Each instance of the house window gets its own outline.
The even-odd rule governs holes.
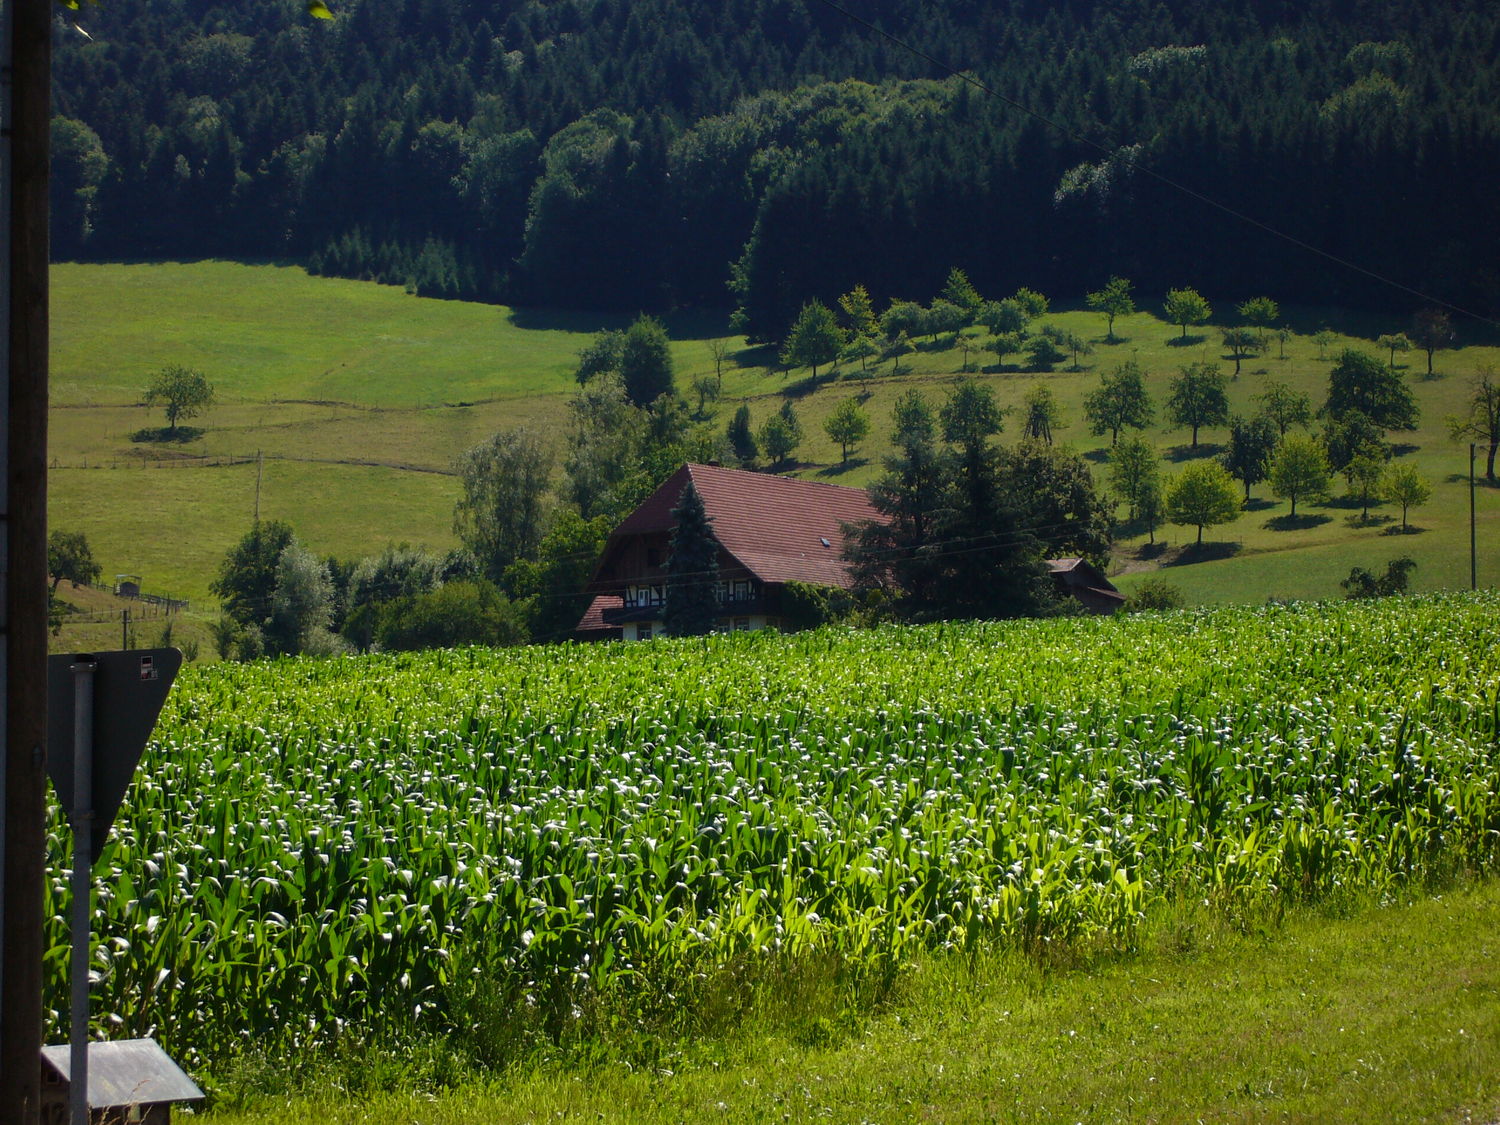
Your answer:
[[[751,626],[750,618],[746,617],[739,617],[734,619],[733,627],[735,631],[746,631],[750,630]]]
[[[649,623],[642,623],[637,625],[636,630],[636,639],[642,641],[652,639],[653,632],[652,627]]]
[[[751,597],[751,583],[747,580],[737,580],[733,583],[732,596],[732,600],[739,601],[748,601]]]

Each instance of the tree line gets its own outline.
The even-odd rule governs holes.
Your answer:
[[[888,0],[861,11],[877,28],[1046,117],[1030,117],[826,6],[801,0],[349,0],[332,21],[305,21],[298,8],[260,0],[177,9],[121,0],[82,16],[89,38],[61,29],[55,67],[53,244],[59,257],[281,257],[333,275],[374,278],[427,294],[633,311],[738,304],[751,335],[780,341],[809,295],[828,303],[860,281],[881,301],[935,288],[955,261],[986,291],[1014,292],[1023,278],[1068,298],[1081,296],[1079,277],[1117,274],[1165,290],[1190,246],[1205,290],[1232,293],[1245,275],[1294,302],[1380,305],[1396,299],[1369,276],[1331,266],[1233,217],[1237,211],[1376,273],[1488,313],[1497,307],[1495,177],[1500,168],[1500,12],[1478,0],[1444,0],[1417,8],[1389,0],[1192,4],[1188,0],[940,5]]]

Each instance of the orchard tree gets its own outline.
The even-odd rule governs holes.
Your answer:
[[[818,365],[835,361],[845,341],[845,334],[838,325],[833,313],[821,302],[815,299],[804,305],[788,336],[780,355],[781,363],[788,367],[809,366],[815,379]]]
[[[1021,302],[1015,298],[1007,298],[1002,300],[986,302],[979,311],[977,321],[995,335],[1011,333],[1023,334],[1032,318]]]
[[[758,444],[771,463],[773,469],[784,464],[799,444],[799,437],[780,414],[775,414],[765,420],[757,434]]]
[[[1049,299],[1041,293],[1026,287],[1020,287],[1011,299],[1015,301],[1030,319],[1037,319],[1045,315],[1049,310]]]
[[[1051,372],[1056,364],[1066,358],[1066,354],[1058,347],[1058,343],[1054,336],[1054,332],[1045,331],[1034,336],[1026,344],[1027,365],[1030,371]],[[1043,326],[1048,330],[1052,326]]]
[[[1371,458],[1382,464],[1390,458],[1392,451],[1382,430],[1360,411],[1352,410],[1338,417],[1330,417],[1325,424],[1323,439],[1331,470],[1345,474],[1347,481],[1350,466],[1359,458]]]
[[[1318,348],[1318,357],[1320,361],[1326,359],[1327,350],[1336,342],[1337,336],[1330,328],[1324,327],[1315,332],[1313,339]]]
[[[1433,373],[1433,356],[1435,351],[1448,346],[1452,343],[1454,336],[1451,319],[1448,313],[1440,309],[1430,308],[1419,311],[1414,317],[1411,337],[1415,344],[1427,353],[1427,374],[1430,378]]]
[[[1239,515],[1241,506],[1236,483],[1223,466],[1216,461],[1208,460],[1191,463],[1169,483],[1166,490],[1166,516],[1174,524],[1195,526],[1197,530],[1197,545],[1202,545],[1204,528],[1229,523]]]
[[[1028,391],[1023,401],[1025,416],[1023,431],[1030,438],[1041,441],[1050,446],[1053,441],[1053,430],[1062,428],[1061,411],[1051,390],[1040,382]]]
[[[1261,415],[1267,418],[1275,426],[1280,437],[1284,437],[1290,425],[1306,425],[1312,418],[1311,405],[1308,396],[1294,390],[1283,382],[1270,381],[1265,384],[1265,390],[1253,400],[1261,405]]]
[[[1110,457],[1110,482],[1115,492],[1128,508],[1128,520],[1133,521],[1140,517],[1148,504],[1148,493],[1154,492],[1159,496],[1161,492],[1161,461],[1156,448],[1142,435],[1129,435],[1112,450]]]
[[[971,315],[961,307],[941,297],[934,300],[926,311],[925,322],[926,331],[932,336],[934,344],[942,333],[952,333],[955,341],[960,331],[970,320]]]
[[[1075,372],[1081,370],[1080,361],[1080,355],[1089,355],[1093,353],[1093,346],[1081,334],[1068,329],[1064,334],[1061,343],[1072,355],[1072,363],[1071,370]]]
[[[81,532],[54,530],[49,533],[47,545],[47,567],[51,580],[51,591],[55,593],[61,581],[67,579],[74,587],[96,583],[101,575],[101,567],[94,559],[85,535]]]
[[[1497,451],[1500,447],[1500,382],[1496,382],[1495,369],[1482,366],[1472,382],[1467,415],[1449,418],[1448,422],[1450,433],[1455,440],[1468,440],[1486,447],[1486,478],[1493,484],[1496,479],[1495,467]]]
[[[1411,339],[1404,333],[1384,334],[1378,337],[1376,342],[1378,346],[1388,350],[1390,357],[1390,369],[1395,370],[1395,357],[1397,352],[1405,353],[1410,351],[1413,346]]]
[[[1420,474],[1414,465],[1393,463],[1386,471],[1382,482],[1381,491],[1384,498],[1400,505],[1402,512],[1402,533],[1408,532],[1408,508],[1421,506],[1430,499],[1432,490],[1430,482]]]
[[[1295,517],[1298,500],[1320,497],[1327,494],[1331,472],[1322,444],[1305,435],[1291,435],[1280,442],[1272,456],[1269,468],[1269,479],[1274,496],[1290,500],[1290,515]]]
[[[1181,339],[1186,341],[1188,324],[1196,325],[1207,322],[1213,313],[1209,302],[1193,288],[1169,289],[1164,301],[1164,310],[1168,321],[1181,327]]]
[[[1094,434],[1110,433],[1112,447],[1117,443],[1120,430],[1129,427],[1143,430],[1152,421],[1154,411],[1144,386],[1143,375],[1140,366],[1132,360],[1102,375],[1099,387],[1085,397],[1084,404],[1086,417]]]
[[[1222,341],[1229,350],[1235,363],[1234,377],[1240,376],[1242,360],[1258,348],[1260,341],[1256,333],[1245,327],[1234,327],[1223,330]]]
[[[880,327],[888,340],[894,341],[904,334],[907,338],[924,334],[926,318],[925,310],[916,302],[901,300],[893,300],[879,319]]]
[[[1244,502],[1249,504],[1251,487],[1267,478],[1269,462],[1278,439],[1276,428],[1268,418],[1261,416],[1249,419],[1237,415],[1231,419],[1228,446],[1223,456],[1223,462],[1229,473],[1244,485]]]
[[[1345,469],[1345,475],[1348,482],[1347,494],[1362,505],[1361,520],[1366,522],[1370,519],[1368,510],[1371,503],[1380,497],[1381,485],[1385,472],[1385,462],[1377,457],[1361,454],[1354,459]]]
[[[1025,334],[1018,332],[1004,332],[991,337],[985,343],[986,349],[994,353],[997,358],[997,370],[1003,370],[1005,357],[1010,354],[1019,353],[1025,347],[1026,339]]]
[[[1382,430],[1416,430],[1419,412],[1414,396],[1402,376],[1378,363],[1375,358],[1352,349],[1346,349],[1330,373],[1328,394],[1323,410],[1325,414],[1336,419],[1352,411],[1360,411]]]
[[[829,438],[841,446],[841,463],[847,463],[850,448],[856,445],[868,435],[870,428],[870,420],[855,399],[846,399],[836,407],[825,421],[824,428]]]
[[[1132,294],[1133,283],[1118,276],[1112,276],[1102,289],[1086,294],[1086,302],[1089,308],[1104,314],[1107,324],[1106,342],[1113,343],[1117,341],[1114,335],[1114,322],[1117,317],[1131,314],[1136,310]]]
[[[839,359],[847,362],[856,360],[860,363],[861,374],[868,373],[868,361],[880,354],[880,344],[872,335],[860,334],[854,336],[844,345],[839,354]]]
[[[1222,426],[1228,423],[1228,402],[1224,378],[1217,364],[1206,362],[1197,362],[1181,368],[1180,373],[1171,383],[1167,404],[1168,417],[1175,424],[1190,427],[1192,432],[1191,447],[1197,449],[1199,429],[1203,426]]]
[[[1264,340],[1271,326],[1280,316],[1279,306],[1275,300],[1265,296],[1248,298],[1239,305],[1237,310],[1241,318],[1255,329],[1258,337]]]
[[[175,364],[164,367],[154,376],[144,395],[145,403],[149,406],[162,405],[168,422],[168,438],[177,436],[177,422],[199,416],[214,400],[214,389],[203,373]]]

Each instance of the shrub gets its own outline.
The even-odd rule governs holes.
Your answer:
[[[475,644],[494,645],[514,645],[526,641],[527,633],[522,616],[492,583],[481,580],[469,582],[452,582],[432,592],[397,599],[382,610],[376,637],[381,648],[389,650],[414,650]]]
[[[1161,578],[1150,578],[1139,583],[1129,596],[1125,606],[1130,612],[1179,609],[1185,604],[1185,598],[1179,587]]]

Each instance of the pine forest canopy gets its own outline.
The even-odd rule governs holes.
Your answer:
[[[1206,293],[1239,295],[1248,283],[1285,301],[1411,308],[1411,297],[1292,247],[1139,171],[1147,169],[1401,283],[1492,313],[1500,306],[1496,240],[1500,233],[1500,11],[1481,0],[1443,0],[1420,6],[1381,0],[1062,3],[933,4],[888,0],[859,8],[876,27],[1046,115],[1055,129],[954,78],[833,8],[808,0],[342,0],[332,20],[307,20],[302,6],[253,0],[185,7],[112,0],[79,16],[92,39],[61,33],[55,61],[54,252],[64,258],[285,257],[325,273],[382,279],[422,293],[632,311],[739,303],[750,334],[778,341],[807,300],[832,301],[862,282],[877,300],[939,291],[955,264],[986,297],[1029,285],[1071,300],[1118,274],[1149,295],[1181,285],[1189,247],[1192,283]]]

